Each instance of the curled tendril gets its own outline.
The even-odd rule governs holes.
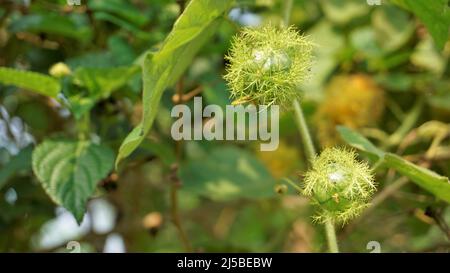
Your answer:
[[[309,76],[312,62],[312,52],[313,46],[307,37],[300,35],[293,27],[285,28],[278,28],[272,25],[269,25],[257,28],[246,28],[234,38],[232,44],[229,55],[225,57],[229,62],[227,69],[227,73],[224,77],[228,82],[229,87],[231,90],[231,97],[240,103],[250,102],[251,101],[266,105],[278,104],[284,107],[291,106],[292,100],[300,97],[298,85]]]
[[[353,151],[342,148],[331,147],[326,149],[316,158],[312,161],[312,168],[305,174],[303,193],[312,198],[313,202],[319,209],[318,214],[313,218],[319,222],[324,222],[328,219],[332,219],[334,222],[343,224],[356,217],[369,205],[369,201],[371,197],[376,189],[372,172],[367,164],[357,160],[356,155]]]

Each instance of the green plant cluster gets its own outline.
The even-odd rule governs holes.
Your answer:
[[[293,100],[300,97],[300,93],[298,89],[298,85],[307,79],[310,73],[312,62],[312,42],[305,37],[300,35],[293,27],[287,28],[278,28],[270,25],[259,28],[248,28],[242,31],[234,40],[230,49],[230,55],[226,57],[230,63],[227,73],[225,77],[229,84],[231,92],[231,96],[238,102],[243,103],[251,101],[258,104],[265,105],[272,105],[291,106]]]
[[[369,252],[366,246],[369,241],[379,241],[383,252],[449,252],[450,198],[450,94],[449,42],[450,10],[447,0],[390,0],[371,6],[360,0],[238,0],[234,1],[212,0],[88,0],[72,6],[64,0],[7,0],[0,4],[0,252],[68,252],[68,241],[79,241],[82,253],[107,251],[111,241],[120,239],[126,252],[324,252],[328,251]],[[193,109],[194,96],[201,96],[205,105],[262,104],[284,106],[280,113],[280,146],[274,152],[261,152],[257,141],[173,141],[171,110],[176,104],[184,104]]]

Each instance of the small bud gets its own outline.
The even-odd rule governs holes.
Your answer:
[[[59,62],[51,66],[50,70],[49,68],[49,73],[51,76],[59,78],[62,77],[69,75],[73,72],[71,70],[65,63],[61,62]]]
[[[283,184],[279,184],[275,186],[274,189],[276,193],[282,195],[287,193],[288,189],[289,188],[285,185]]]
[[[145,229],[147,229],[152,236],[155,236],[159,230],[163,222],[163,219],[161,213],[157,212],[151,212],[145,216],[142,222],[143,225]]]
[[[297,86],[309,76],[312,60],[312,43],[305,37],[300,35],[293,27],[287,28],[279,28],[269,25],[258,28],[246,28],[234,38],[229,55],[225,57],[230,63],[227,68],[227,73],[224,77],[228,82],[229,87],[231,91],[231,96],[235,102],[256,102],[260,104],[268,105],[277,104],[286,107],[290,107],[293,99],[301,97]]]
[[[305,185],[303,193],[312,198],[314,204],[318,206],[319,212],[315,219],[320,222],[330,219],[337,223],[345,223],[359,215],[363,209],[369,205],[369,201],[376,188],[373,176],[369,167],[366,163],[357,161],[355,152],[344,149],[343,148],[326,148],[318,157],[313,160],[311,169],[306,173],[304,181]]]
[[[116,190],[117,190],[118,186],[117,182],[119,178],[116,172],[112,173],[107,177],[100,182],[99,185],[101,187],[108,192],[112,192]]]

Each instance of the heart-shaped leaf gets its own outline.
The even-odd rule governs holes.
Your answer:
[[[106,176],[113,167],[114,155],[112,151],[107,147],[89,142],[85,141],[79,141],[59,139],[57,140],[46,140],[33,150],[32,163],[33,170],[38,179],[47,193],[57,204],[61,205],[67,209],[75,216],[76,220],[80,223],[84,215],[88,198],[94,193],[97,183]]]

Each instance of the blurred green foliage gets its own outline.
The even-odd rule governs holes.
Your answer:
[[[280,150],[265,153],[258,151],[259,143],[242,141],[228,142],[188,141],[181,143],[172,140],[170,110],[177,101],[176,94],[198,94],[209,104],[230,105],[228,88],[222,77],[226,63],[222,57],[227,53],[233,36],[241,27],[283,22],[286,0],[241,0],[233,1],[193,0],[189,1],[149,0],[81,0],[81,6],[69,6],[66,1],[39,0],[33,1],[5,0],[0,7],[0,250],[8,252],[28,251],[39,252],[69,251],[65,244],[72,239],[80,242],[82,251],[105,251],[112,237],[119,235],[127,251],[152,252],[175,252],[187,250],[179,231],[181,226],[193,251],[248,252],[318,252],[326,250],[322,227],[311,222],[312,210],[307,199],[298,195],[291,187],[285,194],[278,194],[275,189],[284,183],[283,176],[300,183],[307,166],[291,112],[285,112],[280,118]],[[349,103],[334,110],[339,123],[334,133],[341,136],[335,145],[350,145],[359,151],[361,160],[368,160],[376,170],[378,188],[373,207],[359,218],[337,231],[342,250],[348,252],[368,252],[367,242],[379,241],[383,252],[416,251],[448,251],[450,232],[449,186],[450,164],[450,95],[449,42],[450,10],[448,0],[401,0],[383,1],[378,7],[361,0],[323,1],[294,0],[290,22],[315,43],[315,60],[310,79],[299,87],[303,94],[302,104],[314,135],[326,120],[315,117],[330,92],[329,83],[337,76],[347,79],[355,75],[366,75],[371,83],[357,81],[362,91],[375,84],[383,94],[382,114],[373,124],[355,126],[353,97],[346,98]],[[64,212],[57,204],[66,206],[81,220],[85,207],[88,211],[80,228],[72,215]],[[110,204],[98,212],[98,199]],[[74,196],[68,205],[60,199],[68,194]],[[193,106],[189,97],[181,102]],[[76,203],[91,198],[90,204]],[[116,157],[117,169],[113,168],[114,153]],[[98,228],[108,222],[108,228]],[[315,138],[316,147],[322,144]]]

